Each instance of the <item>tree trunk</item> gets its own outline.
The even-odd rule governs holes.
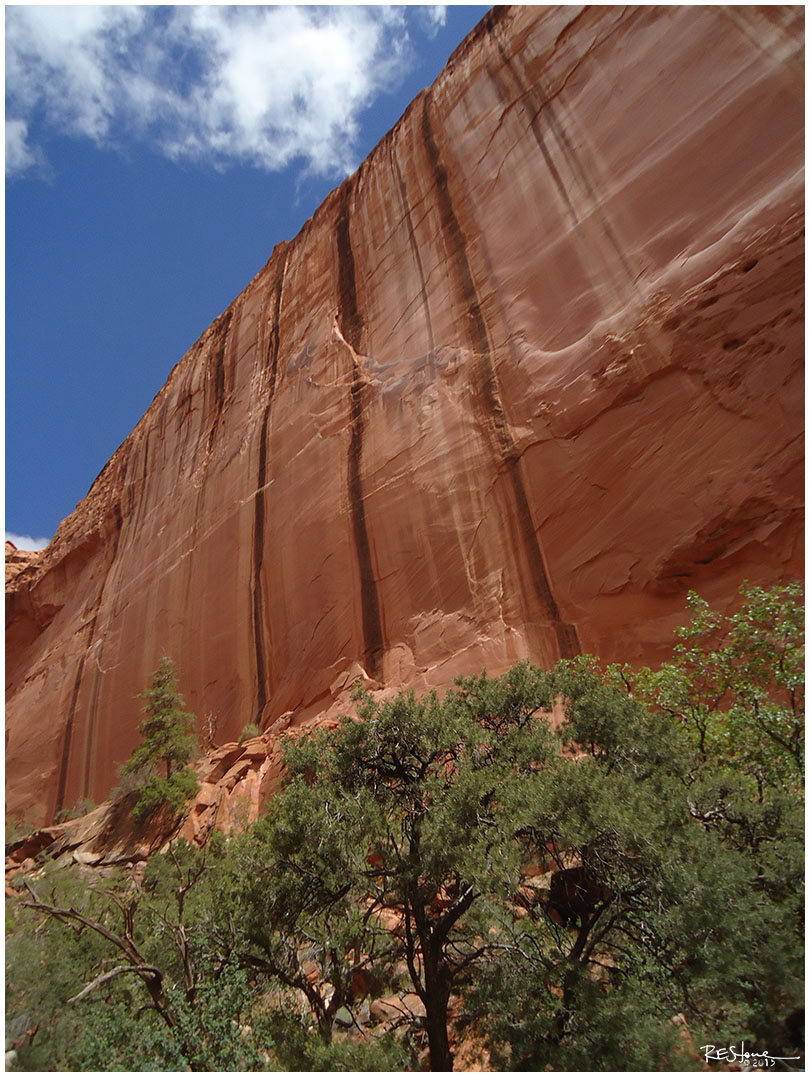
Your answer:
[[[322,1014],[317,1015],[318,1030],[321,1039],[326,1046],[331,1045],[333,1029],[333,1020],[332,1015]]]
[[[453,1070],[453,1059],[449,1044],[447,1028],[447,1000],[436,1009],[443,1012],[429,1012],[426,1006],[426,1025],[428,1037],[430,1066],[432,1072],[448,1072]]]
[[[447,1023],[447,1014],[452,974],[444,958],[443,945],[449,925],[439,931],[430,925],[420,898],[417,881],[413,880],[406,889],[405,916],[408,967],[413,984],[425,1007],[425,1023],[428,1039],[431,1072],[448,1072],[453,1070],[453,1058],[450,1050]],[[417,927],[421,952],[423,973],[420,980],[415,959],[417,949],[411,928],[411,915]],[[411,845],[411,852],[418,851],[418,843],[413,839]]]
[[[447,1025],[447,1014],[450,990],[447,970],[442,966],[442,962],[433,955],[427,947],[428,953],[424,955],[424,1002],[426,1014],[425,1022],[428,1039],[431,1072],[448,1072],[453,1070],[453,1058],[450,1050]]]

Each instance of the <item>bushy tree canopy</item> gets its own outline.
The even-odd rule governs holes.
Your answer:
[[[469,1035],[500,1069],[702,1069],[701,1043],[740,1043],[802,1061],[796,1030],[803,997],[803,688],[798,588],[770,590],[745,589],[739,610],[722,618],[694,595],[672,660],[656,672],[602,665],[591,656],[562,661],[547,672],[522,662],[501,677],[462,677],[448,693],[383,699],[358,691],[358,719],[344,718],[336,728],[286,738],[287,780],[257,825],[200,853],[183,847],[151,862],[144,883],[122,884],[86,913],[31,892],[27,912],[81,925],[94,947],[72,950],[87,1012],[95,1013],[73,1058],[143,1065],[149,1059],[168,1068],[411,1068],[419,1055],[433,1069],[451,1069],[458,1036]],[[178,748],[159,749],[161,720],[181,707],[171,675],[148,693],[144,762],[164,762],[169,780],[183,760]],[[406,1009],[386,1032],[374,1031],[368,1001],[407,994],[420,1002],[424,1017]],[[98,970],[99,938],[116,948],[121,966],[111,978]],[[132,1053],[133,1014],[146,996],[153,1020]],[[115,1003],[102,1021],[93,999]]]

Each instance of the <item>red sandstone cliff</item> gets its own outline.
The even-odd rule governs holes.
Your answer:
[[[104,797],[137,739],[138,693],[164,650],[175,659],[189,707],[216,720],[220,743],[248,723],[298,725],[346,705],[346,688],[358,674],[390,687],[446,685],[458,671],[501,671],[523,655],[545,664],[578,650],[650,662],[664,655],[690,586],[714,600],[730,601],[741,579],[770,583],[801,573],[803,373],[803,15],[800,8],[517,8],[490,13],[353,176],[336,189],[293,241],[278,246],[266,266],[191,349],[46,551],[20,566],[7,584],[7,785],[9,810],[46,820],[81,796]]]

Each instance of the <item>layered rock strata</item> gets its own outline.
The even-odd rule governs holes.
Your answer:
[[[524,655],[544,665],[581,650],[652,663],[665,656],[689,587],[720,603],[731,601],[742,578],[766,584],[800,574],[802,566],[803,292],[803,16],[800,8],[494,8],[353,176],[332,192],[294,240],[278,245],[264,268],[178,363],[149,409],[45,551],[23,564],[7,584],[7,785],[9,810],[46,822],[81,797],[103,798],[137,740],[138,693],[164,651],[174,658],[188,703],[221,744],[253,721],[262,729],[300,726],[347,707],[349,686],[359,675],[370,687],[445,687],[458,672],[501,671]]]

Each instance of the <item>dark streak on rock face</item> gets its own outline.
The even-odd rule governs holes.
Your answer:
[[[468,242],[454,209],[450,195],[447,170],[442,162],[434,135],[429,112],[431,96],[429,91],[423,98],[422,125],[423,138],[435,183],[436,195],[444,235],[447,239],[448,251],[468,313],[471,344],[476,355],[476,376],[484,414],[488,417],[495,450],[502,460],[510,477],[517,516],[529,565],[533,590],[555,631],[561,656],[573,657],[580,649],[575,626],[563,621],[549,582],[547,570],[534,525],[527,495],[520,469],[520,456],[503,407],[492,359],[490,341],[473,278],[468,253]]]
[[[341,331],[345,340],[355,352],[362,352],[363,321],[358,309],[357,298],[356,271],[349,226],[352,185],[349,179],[343,185],[343,197],[337,223],[336,233],[338,258],[338,285],[340,308],[339,316]]]
[[[257,688],[256,711],[256,725],[260,724],[262,712],[266,702],[266,669],[264,655],[265,651],[263,625],[263,604],[261,586],[261,572],[263,560],[264,538],[264,487],[266,480],[266,447],[269,404],[265,411],[261,427],[258,473],[257,482],[258,488],[255,500],[253,540],[253,631],[256,665]]]
[[[567,209],[575,228],[582,228],[582,221],[571,199],[566,185],[555,163],[554,158],[548,146],[541,121],[545,119],[547,132],[553,136],[566,163],[586,196],[590,215],[596,220],[629,283],[634,284],[635,274],[627,259],[623,248],[603,208],[580,156],[569,139],[564,124],[559,120],[553,101],[538,78],[533,86],[526,86],[519,77],[509,57],[499,43],[498,49],[504,70],[510,75],[519,99],[524,100],[531,114],[531,130],[559,194]],[[611,272],[613,267],[605,265],[606,272]],[[599,257],[598,250],[593,252]]]
[[[449,58],[446,67],[447,72],[453,71],[463,58],[471,52],[482,39],[486,38],[499,23],[507,21],[513,10],[512,5],[494,5],[482,18],[453,52]]]
[[[11,574],[8,587],[7,794],[10,814],[46,817],[87,791],[100,800],[132,745],[146,660],[164,646],[181,658],[194,709],[220,714],[227,738],[261,711],[264,727],[285,710],[313,726],[344,705],[342,672],[380,652],[390,689],[447,689],[450,671],[499,673],[518,653],[545,663],[577,649],[573,618],[585,649],[642,665],[665,661],[687,589],[699,589],[730,608],[742,576],[763,587],[801,576],[802,295],[801,100],[802,18],[753,8],[743,34],[725,10],[705,8],[694,23],[674,9],[549,9],[517,6],[486,19],[456,54],[426,104],[423,92],[350,182],[331,194],[292,242],[276,330],[273,319],[280,250],[234,303],[231,324],[219,318],[176,365],[146,414],[46,550]],[[258,806],[277,778],[268,768],[266,782],[245,784],[242,794]],[[687,113],[688,139],[667,137],[668,117]],[[124,516],[116,560],[105,583],[115,538],[114,503]],[[682,259],[684,236],[698,257]]]
[[[283,257],[279,259],[274,285],[274,306],[268,346],[269,381],[267,402],[264,408],[259,438],[259,452],[256,496],[254,501],[253,556],[253,632],[256,662],[257,679],[256,724],[260,724],[263,710],[267,701],[267,669],[265,660],[266,644],[264,636],[264,615],[261,576],[264,555],[265,495],[264,487],[267,481],[267,443],[269,419],[276,386],[280,337],[279,326],[283,283],[290,249],[285,247]]]
[[[92,644],[97,618],[96,616],[91,623],[87,646],[80,659],[66,722],[61,754],[59,776],[55,803],[50,817],[55,819],[64,807],[64,803],[72,740],[78,696],[81,684],[88,651]]]
[[[143,441],[143,467],[141,481],[142,488],[145,488],[147,483],[148,473],[149,447],[149,432],[147,429]]]
[[[364,425],[362,405],[365,388],[355,353],[359,351],[364,327],[357,303],[355,265],[350,235],[349,220],[352,185],[347,180],[337,224],[338,281],[341,331],[352,352],[352,381],[351,385],[350,438],[348,457],[348,490],[353,532],[360,576],[360,590],[364,644],[364,663],[369,674],[375,678],[379,675],[383,649],[382,623],[366,522],[361,477]]]
[[[225,380],[224,361],[230,327],[233,314],[233,307],[229,307],[220,317],[215,324],[215,339],[213,347],[214,357],[213,387],[215,401],[213,411],[214,417],[208,440],[208,452],[212,448],[223,409],[225,392]]]
[[[389,154],[392,170],[395,174],[399,193],[401,206],[408,231],[409,245],[413,255],[420,283],[420,295],[425,318],[428,351],[432,353],[435,347],[435,342],[431,320],[427,289],[427,281],[418,245],[415,236],[412,215],[407,194],[407,190],[393,146],[393,138],[390,138],[388,144]]]
[[[99,698],[102,678],[100,668],[94,679],[85,742],[82,791],[84,797],[89,796],[91,787],[91,764],[94,752],[94,745],[98,723]],[[111,572],[116,563],[123,525],[123,516],[120,503],[116,502],[113,508],[113,514],[115,526],[115,539],[110,564],[102,586],[99,602],[100,609]],[[104,646],[103,638],[99,640],[96,660],[100,667]],[[88,652],[93,640],[98,613],[94,619],[88,646]],[[76,687],[80,682],[84,664],[83,662]],[[67,774],[67,757],[63,762]],[[61,804],[56,810],[61,810],[65,804]],[[77,691],[74,702],[78,699]],[[64,789],[61,796],[64,798]]]
[[[87,657],[93,644],[98,618],[98,614],[112,568],[116,561],[123,524],[123,516],[120,503],[116,502],[113,507],[114,532],[115,536],[109,565],[101,587],[96,613],[91,622],[86,646],[80,658],[71,696],[62,744],[59,772],[54,806],[50,817],[55,818],[64,807],[77,706]],[[84,784],[85,796],[89,787],[90,752],[91,742],[95,727],[98,690],[96,688],[90,713],[84,767]]]

